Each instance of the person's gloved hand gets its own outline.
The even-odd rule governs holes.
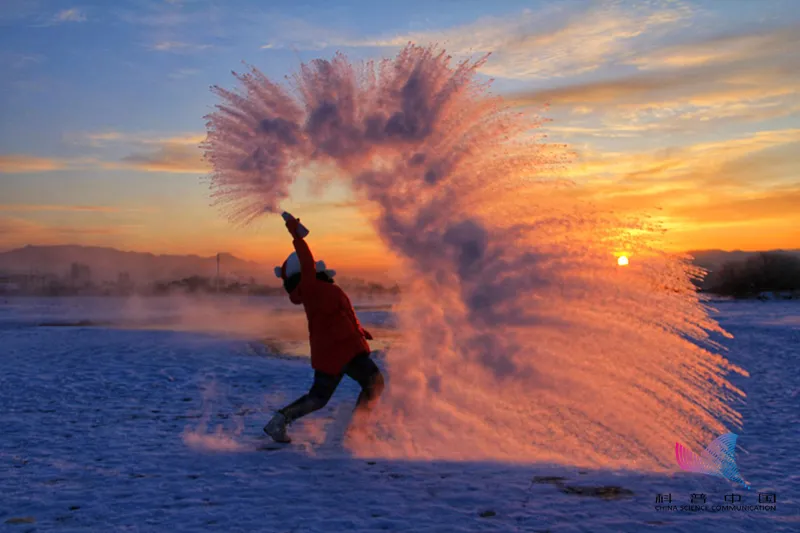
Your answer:
[[[294,239],[298,238],[297,234],[297,230],[300,223],[300,219],[292,217],[286,221],[286,226],[290,234]]]

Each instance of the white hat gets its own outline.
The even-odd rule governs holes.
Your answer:
[[[276,277],[286,280],[292,276],[301,272],[300,262],[296,252],[292,252],[282,266],[275,266],[274,271]],[[335,277],[336,272],[335,270],[327,269],[324,261],[320,260],[315,263],[316,271],[317,273],[324,272],[331,278]]]

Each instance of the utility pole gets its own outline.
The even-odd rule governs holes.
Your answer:
[[[217,294],[219,292],[220,270],[220,253],[217,253],[216,258],[216,275],[215,286]]]

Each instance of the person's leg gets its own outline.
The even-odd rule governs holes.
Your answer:
[[[291,441],[286,432],[286,425],[302,417],[325,406],[333,394],[341,379],[341,376],[334,376],[316,371],[314,377],[314,381],[308,393],[277,412],[264,428],[264,432],[278,442],[287,443]]]
[[[344,370],[347,375],[359,383],[362,389],[356,404],[356,411],[368,411],[381,394],[384,388],[384,379],[382,374],[376,364],[370,357],[368,353],[364,353],[356,356],[346,366]]]
[[[314,381],[308,393],[304,395],[300,398],[278,411],[286,417],[288,424],[308,414],[324,407],[329,401],[336,389],[341,379],[341,376],[335,376],[316,371],[315,370]]]

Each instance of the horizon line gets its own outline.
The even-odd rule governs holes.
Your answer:
[[[130,253],[147,254],[155,256],[196,257],[203,259],[213,259],[221,255],[228,255],[236,259],[254,263],[261,264],[260,262],[242,256],[238,256],[231,252],[225,251],[216,252],[210,255],[202,255],[198,253],[163,253],[119,248],[114,246],[93,245],[70,243],[61,243],[59,244],[27,244],[20,246],[0,249],[0,254],[8,253],[28,248],[46,248],[67,247],[86,248],[112,250],[123,253]],[[693,252],[716,252],[733,253],[737,252],[750,253],[778,252],[782,251],[787,252],[800,252],[800,248],[782,247],[783,248],[759,249],[752,250],[737,248],[733,249],[713,248],[696,248],[678,251],[673,252],[677,254],[683,253],[690,254]]]

